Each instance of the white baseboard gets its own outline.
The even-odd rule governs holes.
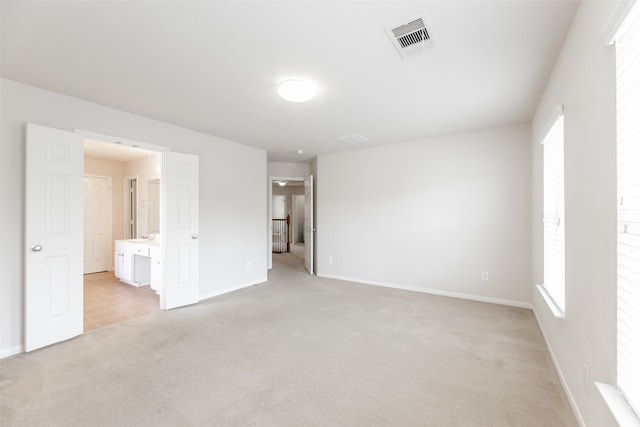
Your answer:
[[[247,282],[227,288],[221,290],[217,290],[200,296],[200,301],[221,295],[238,290],[262,283],[268,282],[266,277],[253,281]]]
[[[23,345],[19,345],[14,347],[2,350],[0,350],[0,359],[6,358],[14,355],[19,354],[24,352],[24,347]]]
[[[518,307],[520,308],[533,309],[533,305],[531,303],[502,299],[462,293],[445,291],[434,289],[403,285],[392,283],[367,280],[337,275],[317,274],[320,277],[328,278],[359,283],[397,289],[417,292],[443,296],[489,303]]]
[[[536,310],[534,306],[533,312],[540,331],[543,337],[546,346],[549,353],[556,372],[559,378],[564,391],[574,414],[578,422],[581,427],[586,427],[586,425],[579,410],[576,402],[567,383],[556,357],[554,353]]]

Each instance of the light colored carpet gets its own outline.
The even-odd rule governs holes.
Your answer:
[[[527,310],[318,278],[305,274],[299,257],[288,254],[275,256],[269,282],[209,300],[190,307],[153,314],[127,321],[36,352],[0,360],[0,426],[435,426],[577,426],[531,312]]]
[[[298,243],[290,245],[290,248],[291,254],[295,256],[304,260],[305,256],[305,245],[302,241],[301,243]]]

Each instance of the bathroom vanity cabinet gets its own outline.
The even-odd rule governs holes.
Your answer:
[[[157,291],[160,289],[162,273],[161,268],[161,249],[159,244],[145,239],[133,239],[129,240],[116,240],[114,257],[115,263],[115,276],[125,283],[135,286],[151,285],[151,288]]]

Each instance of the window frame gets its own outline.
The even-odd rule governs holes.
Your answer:
[[[555,318],[565,319],[566,294],[565,265],[566,261],[565,240],[565,182],[564,149],[565,138],[564,131],[564,107],[560,104],[554,110],[540,135],[539,140],[543,150],[543,246],[543,283],[536,286],[539,292],[548,306]],[[553,259],[551,251],[559,252],[559,257]],[[550,154],[556,157],[549,158]],[[552,177],[556,182],[551,182]]]
[[[640,263],[640,255],[628,257],[629,251],[636,252],[635,245],[639,243],[631,236],[638,235],[638,222],[634,220],[640,210],[636,199],[640,199],[639,195],[629,189],[640,185],[640,179],[628,179],[640,170],[640,162],[635,155],[629,155],[640,150],[640,132],[633,138],[624,137],[631,128],[634,132],[640,130],[640,107],[634,103],[631,107],[621,102],[621,92],[626,99],[630,93],[640,94],[640,78],[636,77],[637,72],[629,72],[627,68],[629,60],[634,64],[633,69],[640,68],[640,55],[622,58],[620,47],[626,30],[635,31],[632,51],[636,53],[640,43],[640,31],[637,30],[640,19],[640,2],[633,0],[620,3],[613,12],[603,32],[606,45],[616,45],[616,112],[617,208],[616,254],[617,262],[616,292],[617,296],[616,321],[617,342],[616,355],[616,385],[596,383],[597,388],[619,424],[623,426],[640,426],[640,393],[635,383],[640,371],[632,364],[631,372],[627,372],[629,355],[627,349],[634,346],[640,348],[640,335],[628,333],[637,329],[634,323],[629,326],[629,306],[636,308],[631,315],[631,322],[637,322],[640,317],[640,309],[621,298],[630,288],[634,289],[631,298],[637,297],[640,281],[631,283],[622,272],[629,271],[629,267],[633,262]],[[632,377],[621,380],[621,369]],[[627,394],[630,390],[625,388],[630,382],[632,386],[631,395]],[[635,77],[631,82],[625,78],[626,74]],[[633,358],[640,350],[636,350],[632,354]],[[621,113],[621,104],[625,110]],[[632,116],[630,122],[625,119]],[[632,87],[631,92],[626,87]]]

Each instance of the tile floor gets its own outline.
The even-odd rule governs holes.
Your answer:
[[[159,295],[148,286],[135,287],[121,282],[115,277],[113,272],[103,272],[84,275],[84,333],[93,330],[117,323],[129,319],[142,316],[159,310]]]

